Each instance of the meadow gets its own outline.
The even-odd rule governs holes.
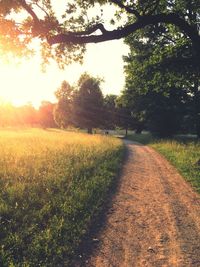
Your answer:
[[[194,187],[196,191],[200,193],[200,163],[197,162],[200,160],[200,143],[194,136],[186,135],[176,136],[169,140],[160,139],[156,139],[149,133],[145,133],[143,134],[133,134],[128,136],[129,139],[152,147],[155,149],[170,161],[177,169],[188,182]]]
[[[76,253],[82,239],[88,231],[91,223],[101,209],[109,190],[114,183],[123,158],[124,147],[121,141],[115,138],[97,135],[92,136],[82,133],[74,133],[56,130],[25,129],[27,130],[0,130],[0,184],[1,188],[0,195],[0,266],[70,266],[70,261]]]

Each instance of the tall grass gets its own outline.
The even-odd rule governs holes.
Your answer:
[[[70,261],[80,243],[81,239],[87,231],[94,214],[98,212],[113,181],[122,159],[123,147],[121,141],[110,137],[90,136],[86,134],[72,133],[57,130],[49,131],[33,129],[20,131],[0,131],[0,184],[1,188],[0,197],[0,266],[70,266]]]

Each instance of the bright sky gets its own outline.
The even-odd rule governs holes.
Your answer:
[[[1,84],[0,89],[0,100],[11,102],[16,105],[21,105],[30,102],[37,108],[42,100],[48,100],[54,102],[55,98],[54,93],[60,85],[63,80],[67,81],[71,84],[75,83],[83,72],[85,71],[94,76],[98,76],[104,79],[104,83],[102,83],[102,90],[104,94],[119,94],[123,88],[124,84],[123,64],[122,55],[126,55],[128,52],[128,47],[124,44],[122,40],[117,40],[96,44],[91,44],[87,45],[87,52],[86,52],[83,65],[77,64],[78,63],[66,67],[64,71],[60,70],[55,63],[51,63],[47,68],[45,73],[41,73],[40,59],[36,56],[29,60],[24,61],[19,65],[17,66],[13,63],[6,64],[0,61],[0,73],[1,77],[0,80]]]

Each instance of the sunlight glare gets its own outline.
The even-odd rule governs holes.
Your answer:
[[[102,84],[103,94],[119,94],[124,85],[123,64],[122,55],[126,55],[128,52],[128,47],[124,45],[122,40],[118,41],[115,41],[97,44],[91,44],[87,46],[88,50],[85,56],[84,64],[82,65],[75,63],[69,66],[67,66],[65,70],[60,70],[54,62],[47,67],[46,73],[42,73],[40,63],[41,63],[40,58],[36,56],[29,60],[22,60],[21,64],[17,65],[11,62],[8,65],[1,62],[0,67],[1,78],[0,97],[7,101],[19,106],[31,101],[35,107],[39,106],[41,101],[44,100],[55,102],[56,101],[54,93],[60,85],[63,80],[67,80],[71,84],[75,83],[83,72],[87,71],[89,73],[94,76],[98,76],[104,79],[105,82]]]
[[[87,72],[95,77],[97,76],[105,80],[101,87],[104,94],[119,94],[124,86],[123,64],[122,55],[127,55],[129,50],[122,40],[117,40],[95,44],[88,44],[83,64],[82,65],[75,63],[69,66],[66,66],[65,70],[60,70],[55,62],[52,62],[47,68],[45,74],[41,70],[41,60],[39,56],[38,45],[39,44],[32,42],[37,54],[30,59],[22,59],[20,64],[16,65],[15,62],[6,63],[0,62],[1,83],[0,90],[0,99],[6,102],[10,102],[15,105],[19,106],[28,103],[32,103],[35,107],[39,107],[40,103],[44,100],[54,102],[56,101],[54,93],[60,85],[63,80],[67,81],[72,85],[77,81],[83,72]],[[113,7],[107,6],[104,11],[105,20],[113,16]],[[56,3],[56,1],[53,1],[55,10],[57,15],[61,15],[63,11],[62,5]],[[90,16],[92,16],[94,11],[96,12],[96,10],[91,10]]]

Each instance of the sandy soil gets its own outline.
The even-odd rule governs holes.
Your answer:
[[[171,165],[161,156],[151,148],[137,144],[127,143],[128,156],[121,175],[119,187],[112,201],[112,204],[107,212],[106,221],[103,227],[97,236],[93,237],[94,247],[92,254],[88,259],[83,259],[79,266],[96,267],[142,267],[151,266],[158,267],[162,266],[177,267],[200,267],[200,198]]]

